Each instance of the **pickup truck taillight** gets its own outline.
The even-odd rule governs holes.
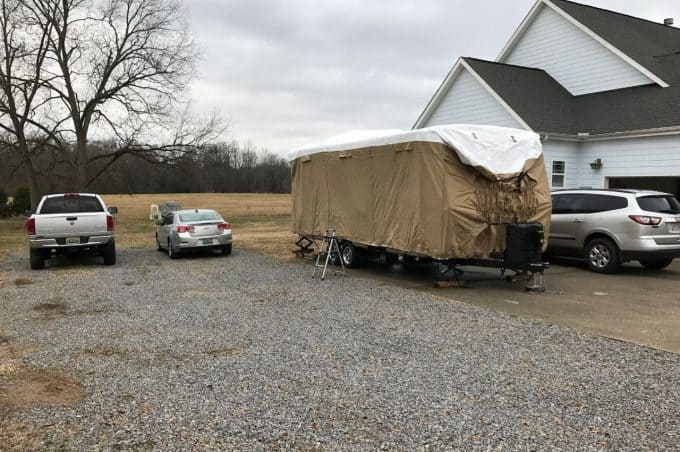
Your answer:
[[[231,227],[230,223],[226,222],[224,222],[219,224],[218,225],[218,229],[221,230],[226,230],[231,229]]]
[[[114,231],[114,227],[115,225],[113,216],[109,215],[107,215],[107,231],[112,232]]]
[[[26,230],[28,235],[35,235],[36,233],[36,229],[35,218],[29,218],[26,223]]]

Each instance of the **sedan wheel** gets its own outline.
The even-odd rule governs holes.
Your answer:
[[[591,241],[586,247],[586,251],[585,256],[588,267],[593,271],[599,273],[613,273],[617,271],[620,265],[617,246],[610,240],[605,238],[599,238]]]

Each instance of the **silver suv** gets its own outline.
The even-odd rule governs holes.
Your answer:
[[[674,258],[680,257],[680,203],[673,195],[654,191],[623,189],[577,189],[552,191],[552,216],[549,237],[549,255],[584,257],[590,270],[601,273],[615,273],[623,262],[638,260],[645,268],[662,269],[671,264]]]

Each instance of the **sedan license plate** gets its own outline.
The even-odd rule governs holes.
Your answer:
[[[680,232],[680,223],[667,223],[669,232]]]
[[[65,244],[80,244],[80,238],[78,237],[69,237],[65,239]]]
[[[213,239],[202,239],[201,242],[202,245],[212,245],[213,243]]]

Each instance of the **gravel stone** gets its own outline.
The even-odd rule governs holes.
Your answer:
[[[0,264],[8,279],[0,289],[0,335],[31,350],[11,362],[43,369],[60,369],[82,382],[87,396],[74,407],[36,406],[9,411],[11,421],[30,427],[41,448],[63,447],[75,450],[229,450],[294,449],[317,450],[676,450],[680,441],[680,360],[677,355],[511,316],[358,277],[327,276],[325,281],[311,278],[313,267],[305,263],[288,263],[235,248],[233,256],[189,256],[174,260],[152,250],[119,250],[117,266],[103,266],[97,261],[59,259],[42,271],[29,271],[27,255],[14,255]],[[60,309],[33,309],[46,302]],[[31,284],[12,284],[18,277],[30,280]]]

